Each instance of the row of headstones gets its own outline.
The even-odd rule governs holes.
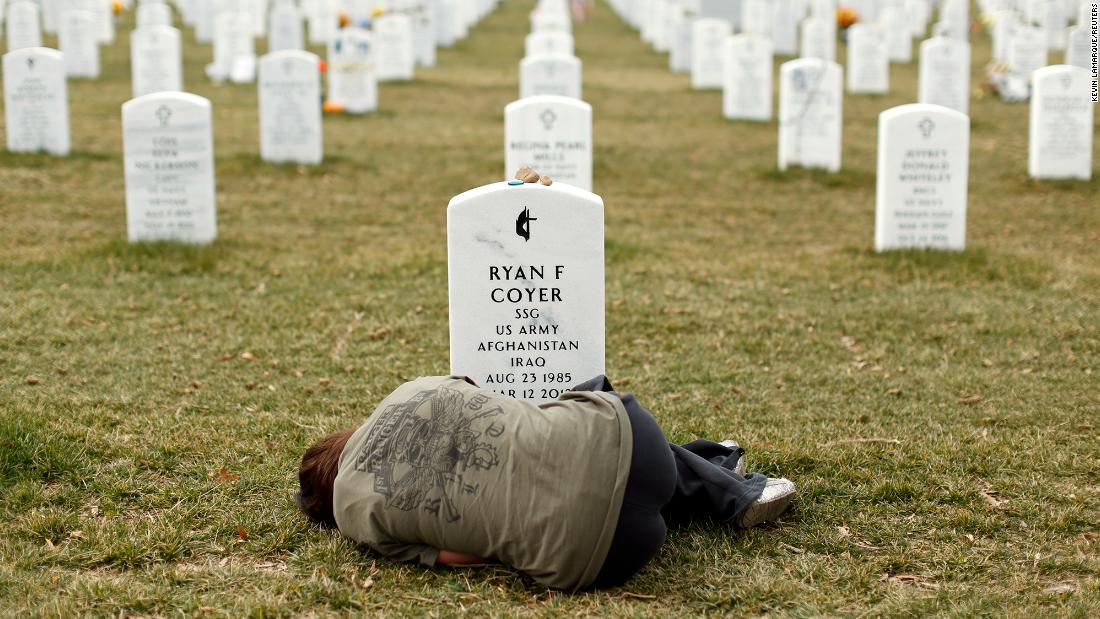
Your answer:
[[[128,235],[131,241],[172,240],[194,243],[212,242],[216,234],[212,108],[208,99],[181,92],[158,92],[137,97],[122,106]],[[322,154],[320,59],[313,54],[296,49],[266,54],[259,62],[259,97],[261,156],[266,162],[312,164],[321,162]],[[68,102],[63,53],[40,47],[11,51],[3,57],[5,107],[8,149],[15,152],[43,152],[64,156],[69,150]]]
[[[437,45],[449,46],[465,37],[470,26],[494,6],[495,0],[419,0],[415,2],[345,2],[325,0],[304,0],[301,8],[292,0],[276,0],[269,13],[268,0],[176,0],[184,24],[194,26],[199,42],[213,42],[213,61],[205,69],[211,79],[252,82],[256,73],[255,37],[268,33],[268,52],[303,48],[303,16],[311,15],[311,37],[331,46],[339,40],[341,17],[352,27],[368,27],[373,33],[378,78],[383,81],[411,79],[415,66],[434,66]],[[59,48],[65,53],[70,77],[96,78],[99,73],[99,44],[114,41],[114,22],[110,12],[111,0],[52,0],[40,6],[35,0],[16,0],[7,9],[8,50],[41,46],[43,22],[58,21]],[[173,23],[173,7],[165,0],[142,0],[135,15],[139,37],[153,27],[170,27]],[[171,37],[163,31],[148,36],[151,46]],[[41,19],[56,12],[61,15],[50,20]]]
[[[919,106],[904,106],[883,114],[880,130],[876,247],[881,250],[903,247],[962,248],[965,236],[966,188],[970,55],[967,41],[940,35],[921,44]],[[841,67],[830,59],[807,57],[787,62],[780,66],[778,164],[782,171],[793,165],[837,172],[841,168],[842,100]],[[1091,178],[1093,108],[1090,73],[1075,66],[1057,66],[1034,72],[1035,94],[1032,103],[1028,172],[1035,178]],[[756,0],[742,0],[741,24],[749,32],[732,36],[733,23],[717,16],[698,19],[694,24],[693,87],[709,87],[714,81],[699,83],[700,67],[718,68],[724,88],[723,109],[728,118],[764,121],[771,119],[773,41],[752,24],[769,23]],[[849,90],[862,91],[867,50],[857,40],[850,49]],[[941,8],[941,23],[968,22],[965,6],[946,2]],[[836,4],[827,1],[812,3],[811,16],[802,22],[804,35],[807,25],[823,21]],[[890,129],[910,115],[919,115],[927,133],[898,133]],[[887,54],[879,54],[878,70],[873,72],[881,85],[888,70]],[[928,147],[934,132],[954,147]],[[906,48],[911,45],[909,23],[901,24]],[[939,31],[968,33],[968,28],[938,27]],[[911,153],[917,160],[897,159],[894,152]],[[944,113],[949,111],[957,111],[965,122]],[[951,169],[951,174],[934,174],[936,169]],[[724,52],[716,58],[713,50],[721,46]],[[786,3],[782,2],[769,5],[769,10]],[[887,6],[883,12],[888,15],[894,7]],[[935,222],[938,213],[944,221]]]
[[[572,23],[566,0],[539,0],[530,16],[531,31],[524,40],[525,57],[520,61],[520,98],[505,107],[505,178],[520,167],[529,166],[561,183],[567,183],[588,191],[592,191],[593,146],[592,141],[592,107],[581,99],[581,62],[573,54]]]
[[[90,37],[99,44],[109,44],[115,41],[115,30],[112,0],[10,0],[6,2],[0,0],[0,21],[5,26],[0,31],[6,34],[8,52],[27,47],[37,47],[42,46],[42,33],[64,35],[74,27],[68,14],[74,12],[80,13],[80,18],[87,17],[91,19]]]
[[[524,58],[520,61],[519,72],[520,98],[541,95],[554,95],[582,99],[582,61],[575,56],[571,22],[566,3],[562,0],[541,0],[530,15],[532,30],[524,39]]]
[[[513,182],[480,187],[453,198],[448,208],[448,240],[451,370],[508,396],[537,401],[551,400],[583,378],[605,372],[604,291],[604,205],[601,197],[558,183],[550,187]],[[959,111],[935,104],[919,103],[896,107],[880,114],[875,236],[876,250],[912,247],[964,248],[969,156],[969,117]],[[1082,125],[1084,114],[1091,114],[1091,104],[1078,96],[1088,74],[1078,67],[1045,67],[1034,73],[1035,93],[1031,109],[1031,157],[1043,159],[1046,149],[1073,151],[1092,130],[1092,122]],[[784,74],[800,73],[807,82],[830,83],[838,120],[842,73],[837,64],[820,59],[805,59],[784,65]],[[821,87],[809,90],[802,102],[815,107]]]

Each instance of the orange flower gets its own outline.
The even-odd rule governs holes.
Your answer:
[[[115,0],[112,5],[113,14],[117,16],[121,14],[123,7],[121,1]]]
[[[851,7],[841,5],[837,10],[837,20],[838,24],[841,28],[846,29],[859,21],[859,14]]]

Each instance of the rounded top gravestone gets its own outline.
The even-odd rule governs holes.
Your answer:
[[[877,175],[875,251],[913,248],[951,250],[965,249],[968,182],[970,122],[967,115],[940,105],[918,103],[899,106],[885,111],[880,115]]]
[[[592,107],[587,103],[573,98],[556,95],[536,95],[511,102],[505,109],[505,176],[524,166],[531,166],[554,179],[587,190],[592,188],[593,147],[592,142]]]
[[[604,373],[605,356],[604,237],[604,206],[601,197],[569,185],[513,184],[501,182],[474,189],[452,198],[447,210],[451,372],[470,377],[478,384],[512,397],[541,402],[552,400],[579,383]]]

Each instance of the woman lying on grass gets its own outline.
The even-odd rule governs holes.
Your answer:
[[[392,558],[446,566],[502,563],[526,574],[547,587],[571,590],[621,585],[655,556],[665,539],[668,526],[708,517],[725,527],[748,528],[778,517],[791,503],[796,489],[789,480],[742,474],[742,449],[734,443],[700,440],[684,445],[669,444],[655,420],[631,395],[619,395],[602,375],[549,403],[535,405],[480,388],[464,377],[428,377],[406,383],[384,399],[362,426],[331,435],[308,449],[301,463],[299,505],[309,519],[339,528],[342,534]]]

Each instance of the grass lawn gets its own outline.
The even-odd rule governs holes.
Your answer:
[[[214,101],[220,239],[208,248],[126,244],[119,106],[130,96],[127,25],[105,54],[101,80],[70,83],[74,154],[67,159],[0,153],[0,615],[288,616],[341,614],[640,615],[1099,615],[1100,607],[1100,168],[1091,183],[1037,183],[1026,178],[1028,106],[974,99],[967,252],[872,253],[877,114],[915,98],[917,63],[894,67],[892,95],[845,99],[844,171],[776,173],[776,125],[725,122],[718,92],[695,92],[605,7],[575,31],[595,124],[595,190],[607,201],[608,370],[619,387],[639,394],[674,440],[733,437],[748,447],[751,468],[800,483],[798,508],[777,525],[741,533],[702,526],[674,532],[657,560],[620,590],[571,596],[543,590],[507,570],[447,571],[393,563],[302,520],[291,499],[302,450],[322,434],[362,423],[377,401],[404,380],[448,371],[445,206],[460,191],[503,178],[503,107],[515,97],[529,2],[508,1],[412,83],[382,85],[380,112],[365,117],[327,116],[325,165],[309,169],[260,163],[255,86],[211,85],[200,73],[212,54],[185,31],[187,88]],[[989,39],[975,35],[975,67],[989,60]]]

